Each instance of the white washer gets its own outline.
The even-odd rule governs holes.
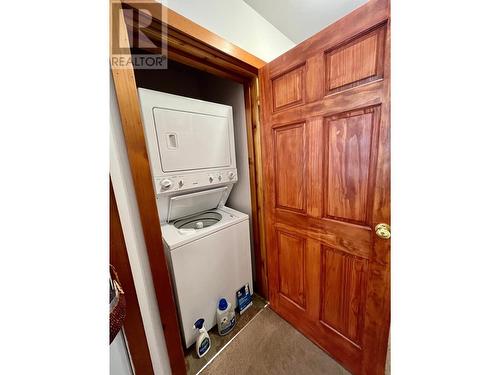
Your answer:
[[[222,208],[206,211],[205,215],[215,213],[221,215],[221,220],[207,228],[197,229],[183,233],[172,224],[162,225],[162,233],[167,252],[167,256],[173,276],[178,307],[184,341],[186,348],[195,342],[197,332],[193,327],[194,322],[200,318],[204,318],[206,328],[210,329],[216,325],[216,312],[218,300],[223,297],[236,307],[236,293],[239,288],[248,283],[253,294],[250,249],[249,224],[248,215],[223,206]],[[199,222],[200,213],[193,220]]]
[[[197,319],[204,318],[207,330],[215,326],[218,300],[223,297],[236,307],[236,291],[248,283],[253,294],[249,224],[249,216],[224,206],[232,187],[237,180],[232,113],[230,106],[202,101],[140,88],[139,92],[144,126],[157,201],[157,205],[166,255],[172,275],[183,340],[186,348],[193,344],[197,333],[193,326]]]

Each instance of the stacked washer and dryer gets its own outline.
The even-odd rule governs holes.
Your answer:
[[[232,107],[225,105],[139,88],[139,93],[149,158],[166,256],[171,271],[184,342],[186,349],[194,343],[197,333],[193,326],[197,319],[204,318],[206,328],[210,330],[216,323],[216,312],[218,301],[223,296],[236,307],[236,291],[248,283],[253,294],[250,246],[249,219],[247,215],[224,206],[233,186],[239,180],[236,165]]]

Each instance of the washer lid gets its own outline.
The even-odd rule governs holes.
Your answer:
[[[188,194],[175,196],[169,198],[168,209],[168,216],[167,221],[169,222],[175,219],[213,209],[219,206],[219,204],[224,204],[227,197],[227,186]]]

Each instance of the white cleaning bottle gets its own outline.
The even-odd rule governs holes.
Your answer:
[[[235,326],[235,313],[233,308],[231,307],[231,303],[224,298],[220,298],[217,310],[217,321],[218,331],[221,336],[228,334]]]
[[[203,357],[209,350],[211,345],[211,341],[208,333],[205,327],[204,326],[204,319],[200,318],[195,322],[194,327],[194,328],[199,330],[199,335],[196,340],[196,352],[199,358]]]

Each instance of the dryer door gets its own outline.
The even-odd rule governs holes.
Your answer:
[[[231,166],[231,139],[230,128],[232,124],[227,116],[223,116],[206,113],[189,112],[165,108],[154,108],[153,113],[162,171],[166,173],[172,172],[219,168],[226,168]]]

